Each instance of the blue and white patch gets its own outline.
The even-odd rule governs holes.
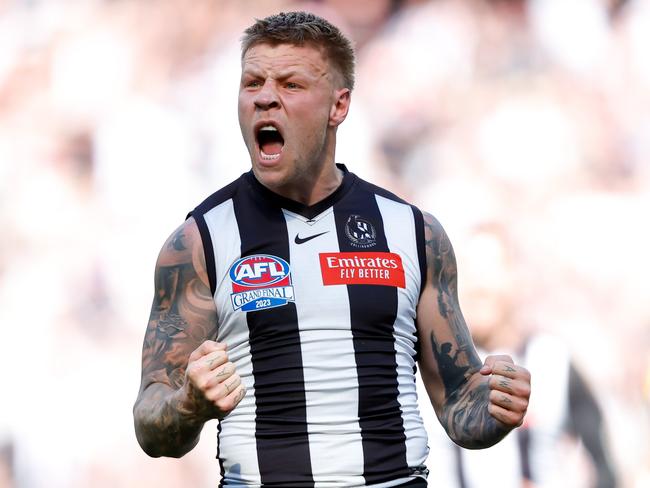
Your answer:
[[[240,309],[247,312],[272,308],[285,305],[289,302],[294,300],[294,290],[291,280],[291,271],[289,263],[283,259],[272,255],[259,254],[240,258],[230,267],[229,276],[232,282],[231,303],[235,311]]]

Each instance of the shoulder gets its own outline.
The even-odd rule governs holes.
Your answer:
[[[426,257],[427,273],[427,282],[437,287],[442,284],[450,287],[450,289],[455,295],[456,291],[456,282],[457,266],[455,254],[450,240],[441,223],[431,213],[423,212],[424,230],[424,241]]]
[[[425,234],[425,239],[427,243],[431,243],[434,240],[448,240],[448,236],[439,220],[435,216],[428,212],[422,212]]]
[[[163,245],[159,253],[156,265],[156,270],[172,268],[187,268],[191,269],[206,283],[208,283],[206,264],[201,236],[196,221],[193,217],[190,217],[172,232]]]
[[[226,202],[233,199],[241,189],[249,187],[250,183],[250,172],[243,174],[237,179],[213,193],[187,214],[187,219],[170,237],[163,247],[163,251],[167,251],[174,258],[182,258],[193,265],[201,280],[205,282],[213,293],[216,291],[216,269],[213,245],[220,229],[209,223],[212,212]]]

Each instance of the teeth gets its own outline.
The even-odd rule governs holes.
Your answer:
[[[262,127],[258,130],[263,131],[277,131],[277,128],[271,125],[267,125]]]
[[[264,151],[260,150],[261,155],[264,160],[270,161],[278,159],[280,157],[280,153],[271,155],[266,154]]]

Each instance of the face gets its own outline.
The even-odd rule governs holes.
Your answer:
[[[251,158],[253,172],[262,184],[280,193],[294,186],[312,183],[326,165],[334,162],[335,136],[336,128],[346,117],[349,104],[349,91],[337,82],[339,78],[318,48],[307,46],[256,44],[247,51],[243,59],[238,108],[240,127]]]

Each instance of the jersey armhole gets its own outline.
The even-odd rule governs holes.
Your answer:
[[[417,250],[418,260],[420,271],[420,283],[419,296],[421,297],[426,283],[427,275],[426,249],[425,240],[424,220],[422,212],[417,207],[411,206],[414,215],[416,244]]]
[[[206,266],[206,270],[208,277],[210,289],[213,297],[216,292],[216,270],[214,248],[209,230],[203,214],[195,209],[187,215],[186,219],[193,217],[197,225],[201,239],[203,248]]]
[[[415,237],[420,274],[420,279],[419,298],[421,298],[426,282],[427,274],[426,251],[425,241],[424,220],[422,212],[416,207],[412,205],[411,207],[414,215],[415,231]],[[419,332],[419,328],[416,327],[416,335],[417,341],[415,345],[415,365],[419,361],[421,340]]]

